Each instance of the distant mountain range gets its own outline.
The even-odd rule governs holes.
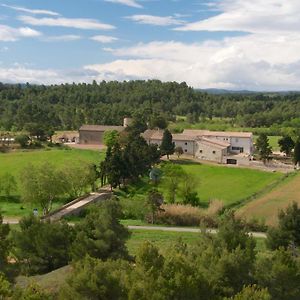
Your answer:
[[[221,95],[224,94],[240,94],[244,95],[251,94],[269,94],[267,95],[274,94],[284,95],[291,94],[300,94],[300,91],[258,91],[240,90],[232,90],[220,89],[211,88],[207,89],[194,89],[197,91],[201,92],[205,92],[209,94]]]

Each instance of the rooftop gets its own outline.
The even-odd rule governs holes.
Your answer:
[[[183,132],[184,135],[197,136],[216,137],[229,137],[246,138],[250,138],[254,135],[250,132],[240,132],[218,131],[200,130],[185,129]]]
[[[84,125],[80,127],[79,131],[99,131],[97,132],[111,131],[115,130],[119,132],[123,131],[126,128],[122,126],[118,126],[94,125]]]
[[[203,144],[220,149],[225,149],[229,147],[231,145],[228,143],[222,142],[215,140],[208,139],[201,137],[198,141]]]

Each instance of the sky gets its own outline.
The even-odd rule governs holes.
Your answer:
[[[300,90],[300,0],[131,0],[0,0],[0,81],[8,83],[57,84],[63,83],[119,80],[150,79],[184,82],[195,88],[212,88],[236,90],[271,91]]]

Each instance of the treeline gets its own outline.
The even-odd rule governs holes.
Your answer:
[[[170,300],[202,299],[221,300],[247,300],[251,299],[272,300],[296,300],[300,298],[299,224],[300,210],[295,203],[279,214],[279,226],[269,231],[266,242],[269,251],[257,252],[256,239],[251,236],[240,220],[235,217],[233,211],[227,211],[220,220],[219,232],[214,235],[203,230],[193,245],[187,245],[180,239],[164,251],[148,241],[138,248],[136,256],[131,256],[126,246],[130,233],[119,221],[122,215],[120,204],[116,199],[111,199],[92,207],[84,219],[73,227],[64,222],[50,223],[41,221],[35,217],[26,217],[20,220],[20,230],[12,229],[0,219],[0,265],[2,274],[0,274],[0,299],[105,299],[109,300],[128,299],[155,300],[159,299]],[[14,278],[19,274],[28,275],[44,274],[68,264],[72,265],[67,280],[62,275],[59,282],[48,291],[43,290],[33,283],[26,288],[13,287]]]
[[[241,95],[237,94],[227,95],[212,95],[192,89],[184,83],[167,82],[163,83],[157,80],[149,80],[150,81],[108,82],[85,84],[68,84],[48,86],[0,84],[0,129],[20,131],[35,124],[46,130],[52,129],[57,130],[76,130],[83,124],[121,125],[124,116],[141,117],[148,121],[154,116],[161,115],[168,120],[173,120],[176,115],[188,116],[190,122],[196,122],[200,119],[217,117],[224,118],[231,118],[234,125],[245,127],[268,127],[276,125],[287,127],[300,128],[300,94],[289,94],[285,95],[275,94],[269,95],[259,94]]]

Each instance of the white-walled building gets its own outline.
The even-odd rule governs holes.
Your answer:
[[[182,147],[185,154],[193,156],[202,160],[214,161],[215,162],[227,164],[239,164],[248,165],[254,150],[253,141],[253,134],[249,132],[222,132],[203,130],[190,130],[184,130],[183,134],[173,134],[173,141],[176,147]],[[143,135],[147,142],[150,143],[160,145],[162,141],[163,131],[153,130],[147,130]]]

